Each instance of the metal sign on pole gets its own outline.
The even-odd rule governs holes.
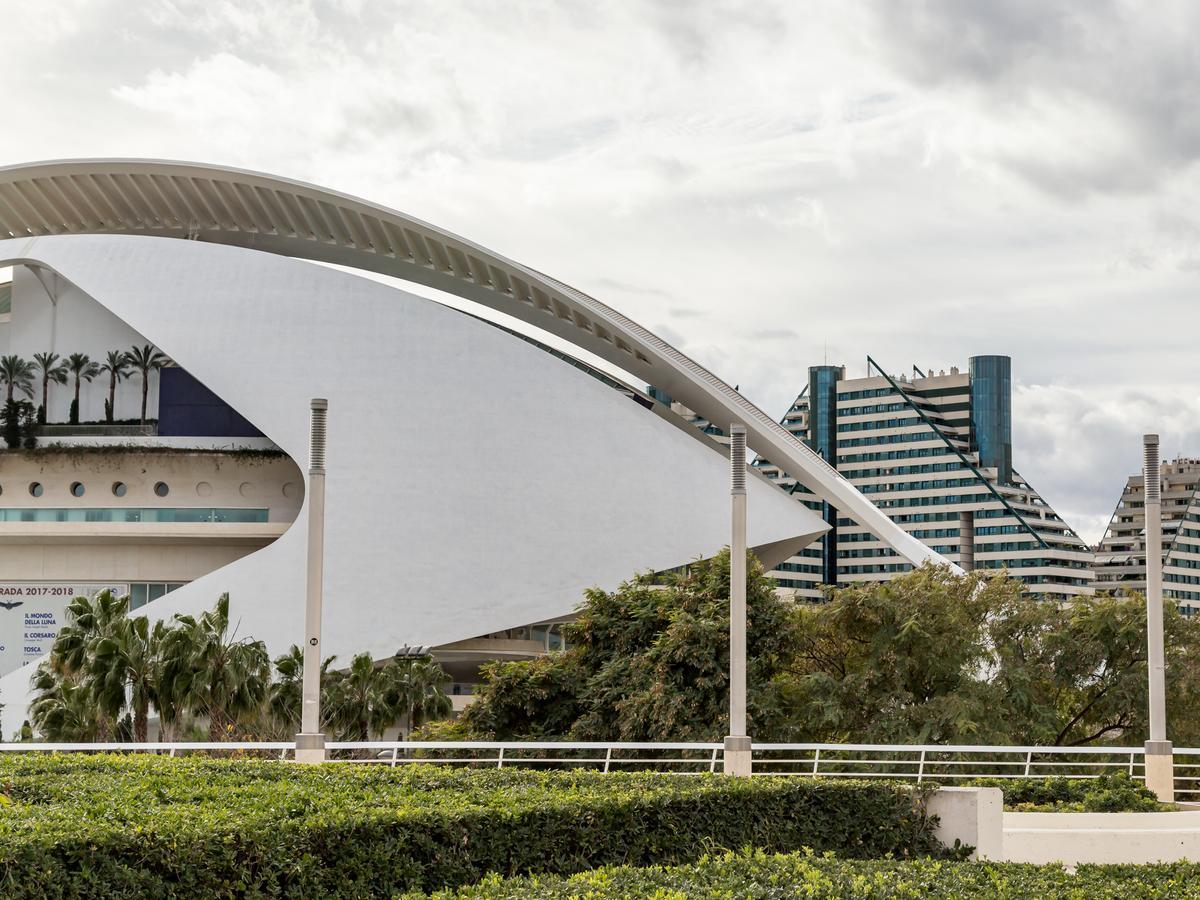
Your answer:
[[[1161,489],[1158,434],[1147,434],[1143,436],[1144,458],[1143,480],[1145,525],[1147,640],[1148,646],[1148,684],[1149,738],[1144,745],[1146,785],[1164,802],[1174,802],[1172,744],[1166,737],[1164,625],[1163,618],[1162,557]]]
[[[747,776],[751,775],[751,740],[747,733],[747,705],[746,694],[747,640],[746,560],[747,552],[746,517],[746,427],[735,423],[730,429],[731,491],[730,594],[730,665],[729,732],[724,742],[724,772],[730,775]]]
[[[325,736],[321,726],[320,701],[323,580],[323,550],[327,421],[328,401],[315,397],[310,404],[310,458],[308,492],[308,531],[301,723],[301,731],[295,738],[297,763],[319,763],[325,761]]]

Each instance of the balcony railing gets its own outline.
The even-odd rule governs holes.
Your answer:
[[[247,508],[20,508],[0,509],[0,522],[49,523],[263,523],[268,522],[268,510]]]

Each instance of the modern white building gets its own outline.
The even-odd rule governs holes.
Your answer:
[[[262,638],[275,653],[298,641],[302,629],[305,559],[304,472],[310,397],[329,399],[325,580],[325,650],[343,657],[362,651],[385,657],[406,644],[466,651],[486,636],[530,646],[553,639],[550,624],[570,614],[587,587],[612,588],[636,571],[668,569],[716,552],[729,541],[728,453],[628,384],[657,384],[711,422],[745,424],[751,446],[912,563],[941,558],[882,514],[845,478],[727,384],[621,313],[541,273],[426,223],[362,200],[271,176],[195,164],[86,159],[0,169],[0,266],[16,266],[13,307],[0,339],[5,354],[88,352],[92,356],[143,341],[159,348],[206,392],[209,415],[191,415],[191,421],[238,421],[237,434],[164,434],[172,402],[166,375],[155,401],[159,434],[118,437],[119,449],[60,452],[0,453],[0,508],[17,520],[0,544],[29,547],[49,563],[12,580],[35,591],[61,582],[180,585],[142,608],[154,618],[201,610],[227,591],[240,633]],[[159,519],[109,522],[98,510],[137,505],[139,509],[190,510],[202,544],[228,525],[263,529],[235,560],[217,559],[164,579],[99,565],[100,551],[68,575],[59,575],[55,542],[120,548],[149,541]],[[791,557],[825,530],[823,521],[761,477],[749,478],[749,545],[771,567]],[[364,270],[451,294],[600,359],[627,378],[601,373],[580,359],[425,297],[354,273]],[[226,467],[218,455],[246,445],[276,448],[283,454],[259,480]],[[0,678],[5,734],[19,725],[29,672],[20,668]],[[145,470],[136,496],[117,504],[111,485],[140,464]],[[155,469],[164,447],[202,453],[183,462],[186,476]],[[237,481],[239,502],[218,499],[214,465]],[[37,475],[53,493],[34,498],[28,487],[43,459],[55,475]],[[9,609],[26,633],[48,633],[20,607]],[[232,509],[268,520],[222,522],[216,511]],[[38,520],[34,499],[49,505],[54,521]],[[93,392],[80,419],[97,417]]]
[[[1163,597],[1175,603],[1185,615],[1194,615],[1200,608],[1200,459],[1181,457],[1160,466],[1163,539]],[[1095,557],[1095,590],[1115,593],[1146,592],[1145,508],[1143,475],[1139,473],[1129,477]]]
[[[912,374],[890,375],[871,361],[872,375],[847,379],[844,366],[818,366],[809,369],[809,381],[780,424],[830,462],[900,528],[964,569],[1004,569],[1025,583],[1031,595],[1064,598],[1092,591],[1091,549],[1014,468],[1011,433],[1011,362],[1006,356],[975,356],[966,371],[923,371],[915,367]],[[771,573],[782,588],[808,600],[821,597],[821,585],[887,580],[912,566],[832,500],[813,493],[761,456],[754,465],[820,515],[831,526],[819,544],[788,560]]]

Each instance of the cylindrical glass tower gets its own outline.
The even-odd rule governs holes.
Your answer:
[[[970,357],[971,445],[979,455],[981,467],[997,469],[999,483],[1008,484],[1012,482],[1011,393],[1011,360],[1009,356],[986,355]]]
[[[824,365],[809,368],[809,408],[808,443],[827,463],[836,468],[837,462],[837,382],[845,377],[845,367]],[[838,572],[837,547],[837,510],[824,501],[822,507],[823,519],[830,525],[830,529],[822,539],[822,581],[826,584],[836,584]]]

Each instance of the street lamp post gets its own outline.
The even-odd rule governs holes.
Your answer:
[[[1146,611],[1147,616],[1149,739],[1144,744],[1146,785],[1164,802],[1174,802],[1172,744],[1166,737],[1165,682],[1165,657],[1163,624],[1161,490],[1158,434],[1146,434],[1143,439],[1144,455],[1143,484],[1144,490],[1146,577]]]
[[[295,736],[295,758],[300,763],[320,763],[325,761],[325,736],[321,726],[320,703],[322,616],[326,441],[328,401],[314,397],[310,405],[310,459],[308,493],[308,526],[305,625],[304,633],[301,732]]]
[[[730,591],[729,613],[730,627],[729,732],[724,741],[724,770],[726,775],[747,776],[751,774],[751,740],[747,733],[746,671],[747,663],[747,636],[746,565],[747,547],[746,524],[746,427],[735,423],[730,430],[731,492]]]

